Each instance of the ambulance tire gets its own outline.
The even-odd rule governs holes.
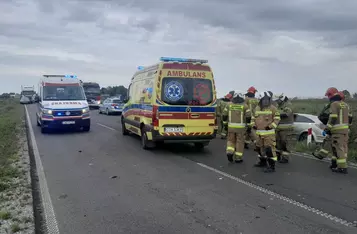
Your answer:
[[[196,142],[195,144],[194,142],[194,147],[197,149],[201,150],[202,149],[210,143],[208,142]]]
[[[122,128],[122,135],[129,135],[129,132],[126,128],[123,117],[121,120]]]
[[[143,149],[147,150],[151,149],[155,147],[155,143],[151,141],[148,140],[146,132],[143,126],[141,129],[141,144]]]

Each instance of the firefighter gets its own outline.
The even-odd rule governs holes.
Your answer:
[[[326,91],[325,96],[327,96],[331,102],[330,107],[329,117],[325,131],[331,136],[332,146],[332,156],[331,163],[330,167],[332,171],[340,173],[347,174],[347,162],[349,131],[349,126],[352,122],[349,107],[342,99],[337,89],[332,87]]]
[[[292,108],[292,104],[288,98],[282,94],[279,96],[274,98],[274,101],[278,110],[280,114],[280,119],[281,119],[277,128],[276,135],[276,140],[277,144],[276,149],[277,156],[280,163],[288,163],[290,154],[293,146],[295,142],[296,137],[294,133],[294,114]]]
[[[275,131],[279,123],[280,119],[280,114],[277,108],[272,104],[271,94],[267,91],[260,94],[260,98],[259,103],[254,112],[254,117],[253,115],[251,119],[253,127],[256,131],[257,138],[256,143],[256,149],[255,149],[258,154],[258,162],[254,165],[257,167],[266,167],[265,172],[275,172],[275,164],[277,160],[276,151],[276,133]]]
[[[221,139],[225,139],[227,135],[226,127],[225,127],[227,124],[227,122],[223,121],[222,116],[222,114],[227,105],[229,104],[232,98],[232,91],[226,95],[224,96],[226,97],[222,98],[218,105],[217,110],[217,117],[219,118],[219,122],[220,126],[219,127],[220,131]]]
[[[253,87],[248,88],[247,92],[245,95],[245,103],[247,104],[252,115],[254,115],[254,113],[253,112],[258,104],[258,99],[255,97],[257,90],[256,88],[252,86]],[[245,149],[248,149],[251,142],[255,143],[256,139],[255,131],[253,130],[252,130],[251,126],[248,125],[247,129],[246,127],[245,139],[245,143],[244,145]]]
[[[327,157],[332,157],[331,152],[332,149],[331,146],[332,145],[331,136],[329,135],[324,131],[323,134],[325,137],[321,146],[319,149],[312,153],[314,157],[315,157],[321,160]],[[329,113],[331,102],[327,103],[329,104],[326,104],[318,116],[319,120],[326,126],[329,118]],[[342,91],[338,93],[343,101],[345,100],[345,96]]]
[[[247,123],[250,123],[251,119],[250,111],[249,107],[245,102],[244,98],[244,94],[239,92],[235,92],[232,101],[224,110],[223,115],[222,113],[223,121],[228,121],[227,130],[228,134],[227,139],[227,145],[226,152],[228,161],[233,162],[233,159],[237,163],[243,162],[244,142],[244,138],[247,126]]]

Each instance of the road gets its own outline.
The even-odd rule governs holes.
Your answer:
[[[60,232],[82,234],[97,233],[357,233],[357,228],[340,224],[345,221],[352,223],[357,220],[357,170],[351,168],[348,175],[333,174],[329,171],[327,163],[295,156],[289,165],[277,165],[277,173],[267,174],[252,166],[257,157],[250,149],[244,155],[245,160],[243,164],[231,164],[226,161],[224,140],[216,139],[202,153],[187,145],[167,145],[151,151],[141,150],[139,138],[132,136],[122,136],[119,123],[121,117],[100,115],[96,111],[92,111],[92,130],[87,133],[69,133],[41,134],[40,129],[36,126],[34,105],[27,105],[28,111],[44,170],[55,214]]]

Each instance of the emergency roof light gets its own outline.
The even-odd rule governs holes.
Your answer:
[[[143,66],[138,66],[138,68],[136,69],[140,70],[144,70],[146,68]]]
[[[196,59],[179,58],[167,57],[162,57],[161,56],[160,61],[167,62],[184,62],[201,63],[208,63],[208,60]]]

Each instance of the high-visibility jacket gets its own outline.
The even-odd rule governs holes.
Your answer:
[[[262,109],[259,105],[255,108],[255,113],[253,118],[252,116],[252,123],[256,128],[256,134],[259,135],[266,135],[275,134],[275,131],[280,121],[280,114],[278,110],[274,105],[269,105],[271,106]]]
[[[287,101],[289,102],[284,102],[279,108],[280,117],[280,121],[278,125],[277,129],[282,130],[292,130],[294,127],[294,115],[291,102]]]
[[[348,134],[349,130],[350,118],[351,115],[349,107],[346,102],[340,101],[335,101],[331,103],[330,108],[329,121],[328,119],[327,127],[331,132],[332,133],[343,133]]]
[[[247,125],[249,119],[250,120],[251,116],[249,106],[245,103],[231,103],[224,109],[223,114],[223,120],[228,122],[228,131],[232,132],[237,131],[241,129],[245,129]]]
[[[259,102],[257,98],[253,98],[247,97],[245,98],[245,102],[248,106],[251,113],[251,116],[254,116],[254,112],[256,107],[257,107]]]

